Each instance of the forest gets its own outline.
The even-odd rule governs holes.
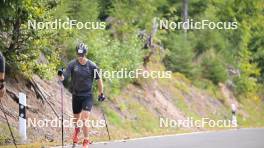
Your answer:
[[[56,79],[58,69],[66,67],[69,62],[76,57],[75,47],[77,43],[82,42],[88,45],[89,51],[87,57],[93,61],[102,69],[106,71],[116,71],[124,69],[128,71],[134,71],[140,68],[149,71],[155,69],[167,71],[171,71],[173,75],[179,76],[190,83],[190,87],[194,87],[208,91],[216,98],[221,98],[219,91],[223,83],[233,93],[238,102],[248,101],[263,105],[264,97],[264,2],[260,0],[0,0],[0,49],[6,60],[6,77],[12,79],[22,78],[30,81],[36,75],[46,81]],[[103,77],[107,97],[116,104],[120,103],[116,97],[122,95],[126,87],[132,85],[140,88],[144,86],[142,79],[124,78],[108,79]],[[120,121],[110,117],[115,115],[115,110],[108,110],[107,114],[113,124],[120,124]],[[162,88],[179,87],[174,79],[167,83]],[[128,108],[122,103],[119,107],[122,112]],[[187,88],[182,86],[181,90],[187,92]],[[153,61],[158,63],[155,68]],[[98,89],[94,87],[94,94]],[[64,86],[69,87],[68,82]],[[143,117],[149,114],[142,114]]]

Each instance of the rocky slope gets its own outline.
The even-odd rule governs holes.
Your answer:
[[[222,83],[219,87],[219,91],[220,95],[215,95],[205,90],[200,89],[196,87],[187,79],[182,74],[174,73],[171,79],[145,79],[141,78],[136,80],[131,84],[124,87],[119,95],[114,97],[110,97],[106,102],[101,105],[96,105],[93,109],[91,119],[103,119],[102,108],[106,115],[112,139],[122,139],[152,135],[164,134],[205,130],[209,130],[206,128],[198,128],[194,127],[190,128],[160,128],[160,118],[179,119],[186,119],[191,117],[195,119],[199,119],[203,117],[207,117],[213,119],[224,119],[229,120],[231,116],[230,104],[233,103],[239,106],[231,91]],[[55,119],[61,116],[61,105],[60,86],[56,79],[50,80],[49,81],[40,79],[38,76],[34,76],[31,82],[19,77],[13,78],[7,78],[7,92],[2,101],[5,110],[14,129],[18,129],[18,93],[23,91],[27,96],[27,118],[32,120]],[[51,142],[56,142],[60,141],[61,128],[49,127],[28,127],[28,135],[29,143],[38,141]],[[71,95],[65,88],[64,95],[64,117],[66,121],[72,116],[71,107]],[[106,139],[107,135],[105,128],[92,128],[90,132],[92,139],[97,140]],[[65,128],[65,141],[70,141],[71,128]],[[156,63],[146,70],[164,69],[160,64]],[[5,124],[3,113],[1,111],[0,115],[1,127]],[[238,113],[244,117],[248,114],[241,109]],[[4,141],[6,142],[10,141],[8,136]]]

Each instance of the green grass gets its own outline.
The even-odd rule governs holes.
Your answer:
[[[225,98],[220,91],[219,87],[215,85],[210,81],[205,79],[201,79],[193,81],[194,86],[197,86],[195,87],[202,89],[200,90],[205,90],[207,93],[221,101],[223,103],[225,103]]]
[[[109,108],[105,108],[105,112],[107,116],[108,121],[112,124],[116,126],[121,126],[122,125],[122,121],[119,115],[113,110]]]
[[[58,146],[61,144],[57,143],[32,143],[30,144],[18,144],[17,147],[20,148],[46,148],[48,146]],[[0,148],[15,148],[15,146],[11,144],[10,145],[0,146]]]
[[[245,99],[241,99],[241,102],[243,111],[245,111],[247,115],[245,115],[239,114],[237,118],[238,118],[238,124],[243,127],[264,127],[264,106],[263,102],[257,103],[249,99],[243,98]]]
[[[6,144],[8,143],[12,143],[12,138],[8,127],[7,124],[0,123],[0,145]],[[12,127],[11,128],[11,129],[16,139],[19,140],[20,138],[16,129]]]

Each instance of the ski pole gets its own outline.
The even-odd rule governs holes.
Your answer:
[[[62,82],[60,82],[61,90],[60,89],[61,95],[61,114],[62,128],[61,133],[62,131],[61,135],[62,133],[61,141],[62,139],[62,147],[64,147],[64,123],[63,125],[64,119],[63,120],[64,115],[63,117],[64,111],[64,103],[63,99],[64,101],[63,97],[64,99],[63,92],[63,87],[64,87]]]
[[[101,110],[103,117],[103,118],[105,122],[108,135],[109,141],[111,140],[111,139],[108,126],[104,112],[102,107],[101,106]],[[106,98],[102,92],[98,97],[98,101],[101,102],[103,102]]]
[[[107,122],[103,109],[101,107],[101,111],[103,115],[103,118],[105,122],[108,135],[109,141],[111,140],[111,139],[108,126]]]
[[[6,120],[10,133],[13,140],[13,143],[15,146],[17,148],[17,146],[16,141],[10,126],[7,116],[4,110],[3,104],[2,103],[0,99],[0,101],[1,109],[4,114]]]

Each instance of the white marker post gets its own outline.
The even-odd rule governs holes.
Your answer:
[[[232,117],[231,121],[233,126],[236,127],[237,127],[237,122],[236,115],[236,111],[237,109],[235,104],[231,104],[232,113]]]
[[[25,143],[27,139],[26,124],[26,96],[25,94],[20,92],[19,95],[19,133],[21,137],[21,143]]]

